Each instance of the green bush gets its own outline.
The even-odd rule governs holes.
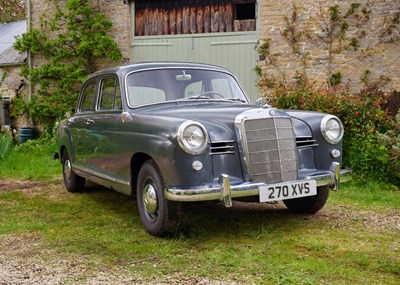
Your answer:
[[[388,147],[389,151],[388,172],[390,176],[391,181],[396,185],[400,185],[400,109],[395,118],[395,126],[385,134],[381,136],[384,141]]]
[[[399,173],[400,163],[398,162],[400,141],[398,123],[397,124],[397,129],[394,121],[381,107],[384,102],[384,94],[376,87],[370,87],[358,93],[352,93],[347,90],[342,88],[332,89],[316,87],[301,80],[298,83],[290,87],[281,85],[274,88],[270,96],[271,104],[279,108],[290,109],[315,110],[336,115],[342,120],[345,127],[345,134],[343,144],[344,153],[343,160],[344,165],[351,167],[358,178],[394,182],[398,185],[400,185]]]

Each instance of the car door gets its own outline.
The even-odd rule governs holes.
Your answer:
[[[115,144],[115,130],[116,124],[120,117],[122,112],[122,106],[118,78],[110,75],[101,78],[98,83],[98,97],[96,109],[87,119],[88,121],[87,128],[90,142],[86,144],[90,146],[90,155],[87,156],[87,164],[94,168],[108,179],[113,180],[117,175],[115,170],[116,158],[117,156]]]
[[[93,123],[91,118],[95,111],[96,102],[97,98],[97,90],[98,80],[93,80],[88,82],[83,86],[75,115],[68,119],[68,126],[72,136],[72,141],[74,149],[75,157],[75,163],[85,165],[87,164],[87,160],[90,155],[93,151],[93,142],[91,141],[91,137],[90,128],[92,123]]]

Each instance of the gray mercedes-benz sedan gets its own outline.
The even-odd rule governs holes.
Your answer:
[[[315,213],[325,205],[330,189],[338,189],[339,183],[351,179],[351,170],[342,167],[342,140],[344,129],[340,119],[332,115],[317,112],[280,110],[268,105],[252,105],[238,81],[229,71],[220,67],[202,64],[173,62],[152,62],[134,64],[105,69],[92,74],[84,83],[76,107],[75,114],[60,122],[57,131],[57,142],[61,159],[65,186],[69,192],[83,191],[86,179],[128,195],[136,195],[141,220],[146,230],[156,236],[175,231],[179,224],[181,203],[197,201],[220,200],[226,207],[230,207],[234,199],[259,202],[282,201],[292,211],[304,213]]]

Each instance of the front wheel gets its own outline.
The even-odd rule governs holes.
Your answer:
[[[157,166],[153,160],[148,160],[143,165],[139,172],[136,190],[137,192],[137,201],[140,218],[146,230],[151,234],[155,236],[160,236],[167,233],[171,233],[176,231],[179,225],[180,215],[180,204],[166,200],[164,194],[165,184],[162,176]]]
[[[317,195],[313,196],[299,198],[286,200],[283,200],[284,203],[289,210],[299,213],[303,213],[312,214],[317,212],[323,208],[329,196],[329,190],[328,186],[321,186],[317,188]]]
[[[82,177],[74,173],[72,168],[72,164],[70,160],[69,154],[67,150],[64,150],[62,158],[62,162],[63,178],[66,189],[70,192],[82,192],[84,188],[85,182],[85,178]]]

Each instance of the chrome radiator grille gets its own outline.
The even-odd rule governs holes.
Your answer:
[[[246,157],[249,175],[254,182],[275,183],[297,180],[297,160],[295,139],[290,118],[278,118],[272,117],[268,118],[247,119],[243,121],[244,138],[244,150]]]

